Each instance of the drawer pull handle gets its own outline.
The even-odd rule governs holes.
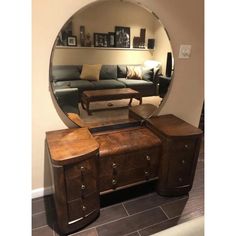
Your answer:
[[[87,187],[83,184],[81,186],[82,191],[83,190]]]
[[[84,166],[81,166],[80,171],[81,169],[81,172],[85,170]]]
[[[147,154],[146,158],[149,162],[151,159],[152,158],[148,155]]]
[[[145,176],[148,176],[149,174],[149,172],[147,171],[145,171]]]
[[[180,177],[178,178],[179,182],[182,182],[182,178]]]
[[[117,182],[114,178],[112,181],[113,186],[114,185],[118,184],[117,183]]]
[[[187,150],[188,146],[186,143],[184,146]]]
[[[112,166],[114,169],[117,168],[117,164],[116,163],[112,163]]]
[[[181,161],[183,165],[184,163],[185,165],[185,160],[184,159]]]
[[[86,208],[83,204],[82,209],[84,211],[86,211]]]

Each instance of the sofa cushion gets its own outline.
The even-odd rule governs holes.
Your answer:
[[[100,73],[100,79],[103,80],[117,79],[117,66],[115,65],[102,65]]]
[[[78,88],[79,91],[90,90],[95,89],[94,84],[92,82],[85,80],[74,80],[76,81],[71,81],[70,83],[70,87],[73,88]]]
[[[120,88],[124,88],[126,87],[125,84],[114,79],[115,80],[101,80],[92,82],[96,90],[97,89],[111,89]]]
[[[80,74],[79,70],[77,66],[69,65],[65,65],[61,66],[59,65],[57,66],[53,66],[52,69],[52,80],[55,81],[60,81],[71,80],[78,79],[80,78]]]
[[[100,64],[96,64],[92,65],[88,64],[84,64],[82,68],[82,73],[81,71],[80,79],[85,80],[94,81],[98,81],[99,79],[100,72],[101,68],[102,65]]]
[[[123,83],[127,86],[126,87],[132,88],[141,87],[145,88],[144,87],[148,88],[146,87],[152,87],[153,85],[154,84],[150,81],[142,80],[131,79],[119,78],[118,81]]]

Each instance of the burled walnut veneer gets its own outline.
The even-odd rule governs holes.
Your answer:
[[[57,215],[58,225],[62,233],[71,233],[80,229],[93,221],[99,216],[100,206],[99,195],[149,181],[152,180],[157,180],[157,194],[172,196],[187,194],[191,189],[195,172],[202,134],[202,131],[196,128],[182,120],[172,115],[155,116],[147,119],[154,110],[152,106],[142,106],[137,109],[133,108],[129,115],[133,118],[140,120],[140,124],[127,128],[122,128],[92,133],[86,128],[78,128],[46,132],[46,139],[50,155],[50,161],[52,169],[52,175],[54,190],[54,197]]]
[[[162,142],[163,153],[160,161],[159,170],[159,179],[157,187],[157,192],[162,195],[171,196],[187,194],[191,190],[195,173],[200,147],[202,134],[201,130],[193,126],[171,114],[151,118],[146,120],[146,126],[154,132],[161,138]]]

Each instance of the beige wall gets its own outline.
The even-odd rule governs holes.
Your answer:
[[[203,0],[180,0],[176,1],[168,0],[140,0],[138,1],[146,5],[158,15],[168,31],[170,36],[175,58],[175,75],[168,98],[163,107],[160,113],[172,113],[197,126],[199,121],[203,99],[203,20]],[[44,157],[45,149],[44,144],[46,131],[67,128],[59,116],[54,105],[49,91],[48,76],[50,56],[51,51],[55,38],[61,27],[77,10],[89,3],[93,2],[93,0],[45,0],[43,1],[33,0],[32,12],[33,16],[32,27],[32,35],[33,39],[32,48],[32,137],[32,189],[40,188],[50,186],[51,182],[48,164]],[[178,58],[178,53],[180,44],[192,44],[192,49],[191,58],[187,60]],[[66,117],[62,118],[68,121]]]

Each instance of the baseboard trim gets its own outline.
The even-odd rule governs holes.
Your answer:
[[[32,190],[32,199],[41,197],[52,194],[53,192],[52,186],[51,186],[44,188],[40,188]]]

